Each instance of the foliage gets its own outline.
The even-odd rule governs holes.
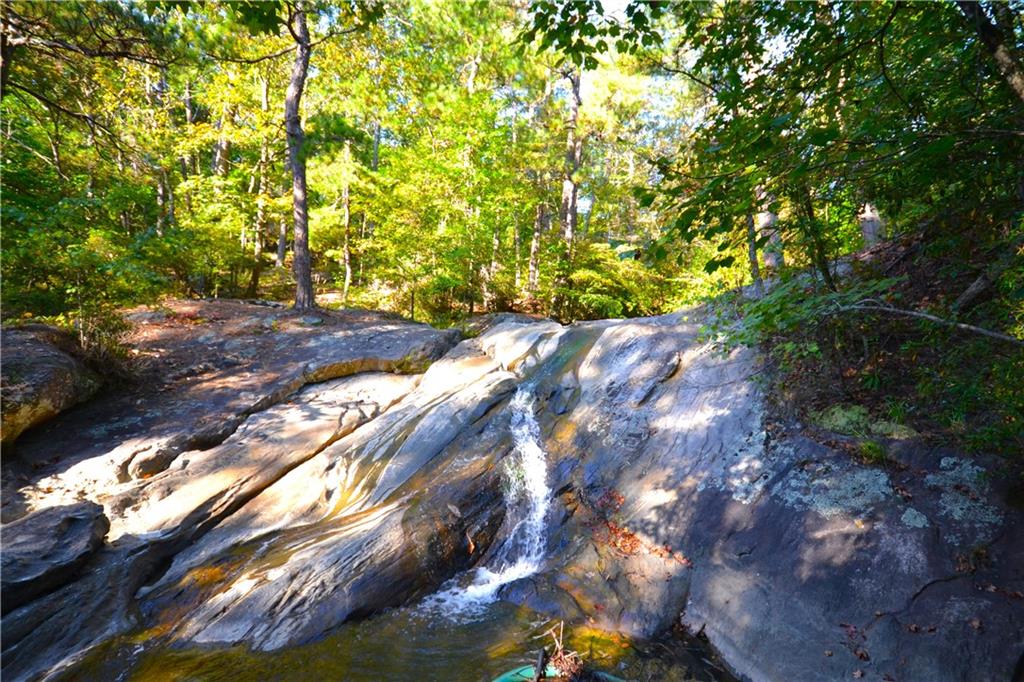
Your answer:
[[[1024,52],[1021,3],[629,2],[617,13],[596,0],[566,0],[379,3],[369,2],[307,2],[312,55],[302,106],[313,278],[334,305],[368,305],[445,325],[483,311],[519,310],[574,319],[649,315],[708,300],[714,314],[706,332],[725,346],[765,344],[794,378],[807,368],[872,404],[872,411],[1001,450],[1021,445],[1020,357],[962,332],[855,310],[866,298],[1024,340],[1024,137],[1020,134],[1024,97],[1012,75]],[[296,45],[287,23],[295,4],[282,2],[6,2],[2,90],[3,317],[48,317],[87,331],[123,306],[171,296],[289,297],[293,209],[282,112]],[[880,224],[902,253],[882,266],[878,249],[857,260],[848,255],[873,244]],[[984,291],[968,306],[955,301],[979,280]],[[573,188],[576,217],[559,199]]]

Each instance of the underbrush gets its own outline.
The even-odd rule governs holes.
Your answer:
[[[838,407],[860,415],[865,438],[892,433],[869,433],[869,425],[882,424],[890,432],[896,427],[935,443],[1004,456],[1017,469],[1024,465],[1024,284],[1024,259],[1018,258],[968,307],[959,308],[954,304],[992,260],[993,251],[971,243],[968,235],[946,234],[925,241],[913,240],[892,243],[854,260],[834,292],[814,280],[806,271],[784,273],[761,300],[750,300],[738,295],[716,301],[711,308],[718,313],[705,331],[727,349],[739,345],[762,345],[774,369],[771,393],[783,414],[841,432],[823,416]],[[907,315],[921,312],[941,321]],[[879,459],[874,451],[864,453],[866,460]],[[979,330],[990,331],[1005,338],[986,336]]]
[[[136,377],[138,368],[127,344],[127,338],[134,327],[118,310],[107,306],[88,306],[73,312],[46,316],[24,315],[16,320],[6,320],[5,324],[12,323],[22,325],[42,324],[52,326],[68,333],[66,339],[55,339],[64,350],[80,358],[95,371],[108,380],[129,381]]]

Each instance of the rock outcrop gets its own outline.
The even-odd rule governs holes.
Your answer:
[[[5,469],[5,485],[28,507],[50,508],[72,495],[93,495],[111,519],[110,543],[87,560],[76,580],[27,602],[4,617],[3,675],[25,680],[65,670],[90,648],[143,627],[157,646],[244,646],[268,652],[309,642],[353,619],[416,602],[468,568],[497,566],[522,518],[507,496],[516,474],[506,465],[516,449],[509,404],[513,393],[529,391],[553,497],[545,518],[543,561],[527,578],[505,584],[500,596],[546,614],[645,639],[678,625],[704,635],[738,677],[751,680],[844,679],[1010,679],[1024,644],[1022,512],[1008,505],[992,461],[925,445],[914,438],[887,441],[888,464],[870,466],[791,424],[767,423],[757,353],[741,349],[724,356],[698,340],[699,310],[655,318],[562,325],[520,318],[490,321],[456,347],[452,335],[386,318],[345,319],[324,312],[321,325],[287,317],[234,321],[201,343],[219,350],[250,336],[259,353],[243,363],[201,371],[145,399],[137,422],[126,422],[114,411],[60,461],[48,462],[69,440],[26,440],[28,461],[43,465],[36,471]],[[55,420],[75,425],[78,411]]]
[[[100,505],[88,501],[77,504],[46,508],[2,527],[3,550],[0,556],[0,602],[4,614],[70,581],[93,553],[102,546],[109,524]]]
[[[0,365],[0,404],[2,444],[9,447],[25,430],[47,421],[63,411],[91,397],[100,386],[99,378],[79,359],[66,352],[55,342],[65,338],[65,334],[57,329],[35,325],[30,328],[2,328],[2,347],[3,361]]]

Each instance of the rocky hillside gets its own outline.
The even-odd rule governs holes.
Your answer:
[[[134,353],[150,360],[148,382],[108,391],[5,444],[3,464],[3,675],[11,680],[55,677],[98,645],[131,631],[169,646],[240,644],[266,652],[315,640],[347,621],[420,600],[465,569],[493,565],[521,518],[508,506],[509,456],[516,447],[509,404],[516,391],[528,393],[547,467],[542,560],[535,573],[502,586],[501,597],[563,619],[645,639],[678,625],[704,637],[739,678],[754,680],[834,679],[919,680],[1010,679],[1024,645],[1022,511],[1009,507],[985,460],[907,440],[888,439],[885,465],[867,466],[827,435],[765,418],[762,366],[751,349],[720,355],[697,340],[699,310],[652,318],[571,325],[514,317],[477,325],[472,338],[371,313],[321,312],[313,316],[234,302],[189,302],[135,315]],[[5,330],[4,372],[14,364]]]

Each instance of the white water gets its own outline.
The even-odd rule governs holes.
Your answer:
[[[507,584],[537,573],[541,568],[546,544],[545,519],[550,506],[551,494],[547,479],[547,464],[544,452],[540,445],[540,434],[533,410],[533,399],[529,390],[520,387],[509,404],[514,453],[504,461],[506,482],[505,496],[508,518],[518,518],[495,556],[494,568],[479,567],[461,579],[457,577],[445,585],[442,590],[426,599],[421,608],[434,612],[439,612],[455,620],[460,620],[480,614],[487,605],[496,601],[498,591]]]

